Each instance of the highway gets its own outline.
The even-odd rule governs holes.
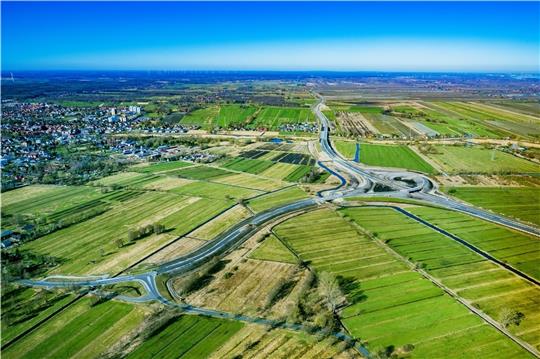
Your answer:
[[[434,204],[444,208],[468,214],[516,230],[540,237],[540,229],[469,205],[454,200],[436,192],[436,186],[430,179],[423,175],[417,173],[404,171],[374,170],[360,167],[358,164],[347,160],[340,156],[332,147],[329,135],[330,122],[321,110],[321,108],[324,104],[324,100],[322,97],[320,101],[313,109],[321,124],[321,129],[319,141],[322,149],[335,165],[334,170],[344,176],[352,172],[364,178],[366,183],[385,185],[390,191],[402,192],[394,197],[406,197],[420,200]],[[343,193],[343,197],[365,195],[374,191],[366,191],[366,187],[358,188],[353,188]],[[406,177],[412,180],[417,184],[413,187],[408,187],[395,180],[396,177]],[[378,192],[382,194],[385,192]]]
[[[319,191],[316,197],[300,200],[256,214],[240,222],[193,252],[162,264],[152,270],[142,274],[122,275],[108,278],[60,276],[51,277],[41,280],[22,280],[18,283],[30,286],[51,288],[76,286],[94,288],[128,282],[138,282],[146,289],[145,295],[136,298],[125,296],[117,297],[123,300],[134,302],[158,301],[168,305],[178,305],[167,300],[159,291],[156,284],[156,277],[161,274],[179,274],[191,271],[215,257],[222,256],[243,243],[270,222],[283,216],[315,208],[327,202],[349,197],[380,196],[395,198],[410,198],[451,210],[464,213],[516,230],[540,237],[539,229],[454,200],[437,192],[437,186],[426,176],[416,173],[400,170],[378,169],[368,168],[343,158],[333,148],[330,138],[330,122],[320,108],[325,104],[322,96],[319,103],[311,107],[321,124],[319,139],[321,150],[328,160],[318,162],[319,166],[339,178],[342,184],[331,189]],[[537,285],[538,281],[502,262],[467,242],[398,207],[390,206],[413,219],[455,240],[489,260],[494,262],[511,272]],[[223,313],[188,306],[184,308],[194,313],[200,313],[208,315],[223,316]],[[384,192],[373,191],[377,185],[384,188]],[[407,178],[407,182],[399,180]]]
[[[331,161],[319,162],[320,166],[340,179],[341,184],[333,189],[319,191],[318,197],[301,200],[268,210],[254,215],[240,222],[193,252],[160,265],[150,272],[136,275],[124,275],[111,278],[82,278],[64,277],[66,281],[49,278],[45,280],[22,280],[21,284],[46,287],[77,286],[99,287],[129,281],[140,282],[149,293],[145,299],[151,299],[160,297],[155,282],[155,275],[187,272],[201,265],[214,257],[222,255],[241,244],[259,230],[259,228],[272,220],[285,215],[315,207],[327,201],[354,196],[383,196],[391,198],[410,198],[437,205],[444,208],[465,213],[514,229],[534,235],[540,236],[540,231],[536,228],[456,201],[436,193],[436,186],[425,176],[416,173],[403,171],[375,170],[361,167],[356,163],[346,160],[335,151],[330,141],[330,123],[321,110],[325,100],[321,97],[319,103],[311,107],[322,125],[319,137],[320,148]],[[387,187],[388,191],[384,192],[374,192],[373,188],[377,184]],[[415,186],[409,186],[395,178],[407,178],[414,182]]]

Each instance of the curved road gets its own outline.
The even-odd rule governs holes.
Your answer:
[[[21,280],[21,284],[40,287],[68,287],[72,286],[95,287],[111,285],[126,282],[138,282],[144,287],[147,293],[143,296],[135,298],[124,296],[118,298],[132,302],[141,302],[157,300],[165,304],[171,304],[159,291],[156,284],[156,276],[160,274],[186,272],[199,266],[214,257],[219,256],[236,247],[249,238],[263,226],[273,220],[288,214],[305,210],[339,198],[355,196],[371,196],[376,195],[397,198],[413,198],[448,209],[461,212],[536,236],[540,236],[539,229],[450,199],[436,192],[436,185],[427,177],[413,172],[370,169],[343,158],[333,148],[330,139],[330,122],[322,112],[321,107],[325,100],[320,96],[320,102],[312,108],[321,124],[319,142],[324,153],[331,161],[319,161],[320,166],[339,178],[342,183],[336,188],[320,191],[318,197],[301,200],[262,212],[242,221],[193,252],[158,266],[152,271],[140,274],[116,276],[111,278],[103,277],[64,277],[60,276],[50,277],[43,280]],[[467,242],[444,231],[449,236],[474,250],[479,251]],[[373,192],[376,185],[384,186],[389,190],[385,192]],[[210,315],[210,311],[200,308],[191,308],[195,311]],[[439,230],[428,222],[417,218],[422,223]],[[487,253],[481,252],[486,258],[498,261]],[[410,185],[399,179],[405,179],[415,183]],[[519,275],[514,268],[506,268]],[[537,285],[538,281],[532,281]]]

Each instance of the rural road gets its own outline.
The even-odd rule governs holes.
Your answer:
[[[270,221],[289,214],[316,207],[326,202],[348,197],[379,196],[394,198],[409,198],[418,200],[447,209],[464,213],[516,230],[540,237],[540,229],[456,201],[437,192],[437,187],[428,177],[414,172],[372,169],[345,159],[333,149],[330,138],[330,122],[320,109],[325,100],[320,96],[320,102],[311,108],[321,123],[319,141],[322,151],[328,160],[318,162],[319,166],[339,178],[342,184],[332,189],[320,191],[317,197],[301,200],[258,213],[240,222],[193,252],[157,266],[154,270],[140,274],[115,276],[111,278],[69,277],[56,276],[40,280],[23,280],[19,282],[24,285],[50,288],[79,286],[91,288],[129,282],[138,282],[144,287],[147,293],[140,297],[121,296],[120,299],[132,302],[142,302],[156,300],[166,304],[178,305],[167,301],[159,291],[156,284],[156,276],[160,274],[178,274],[190,271],[217,256],[221,256],[244,242]],[[429,227],[459,242],[489,260],[496,263],[511,272],[537,285],[538,281],[495,258],[467,242],[398,207],[388,206]],[[195,312],[220,317],[231,315],[188,306],[183,308]],[[385,188],[384,192],[373,191],[377,186]],[[399,181],[406,178],[408,182]]]
[[[319,140],[322,151],[331,161],[319,162],[319,166],[341,179],[341,184],[335,188],[319,192],[317,197],[297,201],[256,214],[242,221],[191,253],[160,265],[150,272],[134,275],[125,275],[108,278],[93,279],[86,277],[81,278],[67,277],[65,281],[48,278],[44,280],[24,280],[19,283],[31,286],[52,287],[81,286],[96,287],[132,281],[141,283],[149,293],[137,300],[151,300],[160,297],[155,281],[156,275],[168,273],[181,273],[194,269],[212,258],[223,254],[239,245],[256,233],[261,226],[276,218],[322,204],[339,198],[369,196],[384,196],[392,198],[411,198],[437,205],[444,208],[469,214],[482,219],[540,237],[540,230],[531,226],[461,203],[436,193],[436,186],[425,176],[411,172],[382,170],[374,170],[362,167],[358,164],[343,158],[333,149],[330,138],[330,122],[320,110],[325,101],[322,97],[320,102],[312,108],[321,124]],[[373,192],[375,184],[386,186],[387,192]],[[395,178],[406,178],[415,184],[408,186]],[[471,248],[476,248],[462,239],[458,239]],[[427,221],[417,218],[421,223],[432,226]],[[519,274],[512,268],[515,274]]]

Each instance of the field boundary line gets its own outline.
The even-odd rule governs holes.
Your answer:
[[[391,208],[396,211],[403,214],[409,218],[414,220],[419,223],[430,228],[443,235],[461,244],[479,255],[511,272],[520,277],[532,283],[537,286],[540,286],[540,282],[527,274],[494,257],[487,252],[471,244],[465,240],[425,220],[402,208],[395,206],[368,205],[368,207],[384,207]]]
[[[77,301],[83,298],[87,293],[77,295],[74,299],[65,304],[36,323],[32,325],[32,326],[16,336],[6,343],[2,344],[2,352],[4,350],[35,330],[47,321],[63,311]]]
[[[290,219],[306,213],[308,212],[306,211],[293,216],[286,218],[279,223],[273,224],[270,229],[270,232],[298,259],[299,263],[303,263],[306,269],[316,275],[316,272],[311,266],[308,262],[303,261],[297,252],[284,240],[274,231],[274,227]],[[336,319],[345,332],[347,336],[354,339],[355,337],[351,333],[348,328],[344,325],[340,317],[336,314]],[[353,346],[361,355],[366,356],[369,358],[371,357],[365,353],[369,353],[366,347],[359,343],[360,348]],[[360,338],[355,339],[361,342]],[[319,210],[322,208],[317,208],[314,210]]]
[[[411,270],[418,273],[438,287],[454,299],[456,300],[467,308],[474,314],[478,316],[490,325],[513,341],[527,351],[536,357],[540,359],[540,353],[529,344],[518,338],[511,333],[505,328],[487,314],[473,306],[471,303],[460,296],[450,288],[445,285],[433,276],[424,270],[418,267],[408,259],[383,242],[372,235],[362,227],[353,221],[355,227],[359,228],[363,233],[388,252],[403,262],[411,268]]]
[[[176,238],[165,244],[159,248],[132,264],[110,277],[115,277],[120,275],[136,266],[162,250],[170,246],[185,237],[189,237],[189,234],[193,232],[226,212],[238,204],[234,203],[232,205],[226,208],[194,228],[187,233]]]

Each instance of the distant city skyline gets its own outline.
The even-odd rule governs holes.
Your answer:
[[[2,70],[260,70],[383,71],[539,72],[540,13],[538,2],[454,2],[398,2],[347,2],[343,3],[307,2],[206,3],[174,2],[149,3],[143,2],[79,2],[2,2]]]

